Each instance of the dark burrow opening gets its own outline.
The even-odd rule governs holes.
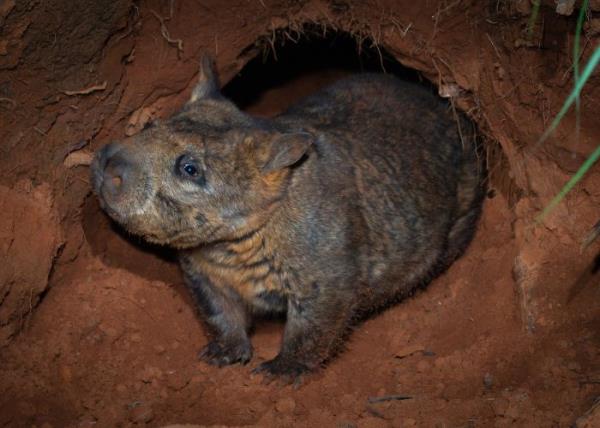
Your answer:
[[[366,72],[391,73],[402,79],[425,84],[433,90],[433,86],[419,75],[417,71],[403,66],[381,46],[377,46],[369,39],[359,42],[356,37],[346,32],[330,31],[324,36],[308,26],[299,41],[292,41],[282,34],[287,34],[289,30],[280,30],[276,43],[259,43],[259,53],[229,82],[224,86],[222,91],[225,96],[232,100],[242,109],[252,114],[263,116],[274,116],[302,98],[333,82],[353,73]]]
[[[276,39],[281,41],[272,45],[259,42],[249,48],[258,52],[237,75],[223,86],[222,91],[225,96],[232,100],[242,109],[252,114],[266,117],[276,115],[300,99],[335,81],[353,73],[366,72],[392,73],[402,79],[424,84],[435,92],[435,87],[420,76],[417,71],[402,66],[386,50],[366,39],[359,43],[355,37],[349,33],[329,31],[326,35],[308,29],[299,40],[293,42],[282,36]],[[108,266],[125,269],[150,280],[159,280],[169,283],[181,283],[181,277],[176,261],[176,254],[172,249],[148,244],[140,238],[129,234],[109,219],[101,209],[95,196],[90,194],[85,201],[82,215],[84,232],[93,254],[101,259]]]

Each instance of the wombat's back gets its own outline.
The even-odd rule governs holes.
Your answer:
[[[373,286],[383,300],[410,290],[445,268],[462,253],[472,238],[479,213],[483,190],[473,128],[460,118],[460,126],[447,105],[425,88],[384,75],[364,74],[341,81],[296,105],[279,118],[294,127],[309,129],[324,136],[321,144],[338,153],[335,165],[324,155],[320,160],[320,170],[343,170],[346,165],[339,165],[339,158],[351,163],[351,183],[347,174],[338,174],[348,182],[335,187],[355,187],[354,200],[347,208],[348,215],[361,217],[352,223],[365,225],[355,236],[346,238],[359,245],[362,281]],[[326,191],[315,192],[324,197]]]

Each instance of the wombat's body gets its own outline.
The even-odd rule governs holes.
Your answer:
[[[423,88],[387,76],[367,74],[346,79],[302,102],[272,121],[258,120],[245,115],[218,94],[206,63],[203,78],[184,110],[164,124],[143,132],[129,145],[110,146],[98,155],[94,168],[95,188],[108,212],[129,229],[154,241],[179,247],[183,272],[215,337],[202,353],[203,358],[217,365],[248,361],[253,353],[248,334],[253,312],[283,312],[288,314],[281,352],[275,359],[262,364],[258,369],[274,375],[295,375],[318,366],[332,355],[352,320],[359,313],[389,303],[425,283],[459,256],[471,239],[480,210],[482,187],[472,132],[464,126],[462,142],[457,125],[443,103]]]

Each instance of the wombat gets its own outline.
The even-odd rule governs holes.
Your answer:
[[[473,129],[462,120],[456,121],[447,105],[425,88],[384,74],[356,74],[304,99],[273,120],[250,117],[221,95],[210,58],[202,59],[199,81],[186,105],[168,120],[157,122],[123,142],[106,145],[96,155],[92,165],[93,186],[104,210],[127,230],[152,242],[177,248],[183,275],[213,336],[199,357],[217,366],[250,361],[253,351],[249,336],[253,314],[280,313],[287,315],[280,354],[254,369],[270,377],[297,377],[323,365],[335,354],[356,318],[400,299],[441,272],[461,254],[471,240],[481,208],[483,182]]]

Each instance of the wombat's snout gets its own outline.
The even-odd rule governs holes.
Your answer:
[[[128,196],[129,192],[133,185],[135,167],[132,161],[128,157],[127,153],[123,145],[115,143],[111,143],[102,148],[96,155],[92,168],[93,179],[95,190],[99,197],[110,206],[121,205]]]
[[[112,197],[119,197],[122,193],[126,193],[126,189],[130,183],[130,174],[132,166],[122,154],[117,153],[117,154],[107,159],[105,164],[103,182],[103,188],[104,192],[108,192]]]

